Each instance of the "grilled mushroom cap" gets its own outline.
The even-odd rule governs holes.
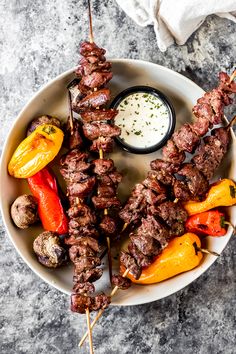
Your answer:
[[[37,256],[40,263],[48,267],[53,268],[59,267],[60,265],[66,261],[67,257],[65,249],[60,245],[60,240],[57,234],[53,232],[49,231],[45,231],[37,236],[37,237],[34,241],[33,245],[33,249]]]
[[[46,124],[51,124],[56,126],[59,128],[61,127],[61,123],[59,119],[55,117],[53,117],[49,115],[45,115],[38,117],[32,120],[27,129],[27,136],[29,135],[37,128],[41,125]]]
[[[38,212],[37,214],[38,206],[37,201],[32,195],[28,195],[24,194],[26,195],[19,196],[13,203],[11,207],[11,216],[16,226],[22,229],[26,229],[27,228],[31,225],[38,221]]]

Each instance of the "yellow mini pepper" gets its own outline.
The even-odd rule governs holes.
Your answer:
[[[15,151],[10,161],[8,166],[8,170],[9,174],[17,178],[27,178],[32,176],[45,167],[49,162],[53,160],[58,153],[61,147],[63,140],[64,135],[61,129],[53,125],[49,124],[45,124],[40,126],[35,130],[26,138],[22,141]]]
[[[209,191],[205,200],[201,202],[189,201],[182,204],[190,216],[207,211],[214,208],[222,206],[231,206],[236,204],[236,185],[233,180],[227,179],[223,179],[218,182],[212,185]]]
[[[140,277],[137,281],[129,272],[127,276],[133,282],[139,284],[150,284],[157,283],[172,277],[183,272],[189,271],[199,265],[201,261],[203,256],[200,250],[201,244],[200,240],[198,236],[192,233],[187,233],[182,236],[174,238],[162,252],[155,260],[151,265],[143,269]],[[125,269],[121,269],[122,273]]]

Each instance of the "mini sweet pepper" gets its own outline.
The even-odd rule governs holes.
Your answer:
[[[53,160],[58,153],[61,147],[63,140],[64,135],[61,129],[57,127],[50,124],[45,124],[40,126],[34,131],[26,138],[22,141],[15,151],[8,165],[8,170],[9,174],[17,178],[27,178],[32,176],[45,167],[49,162]]]

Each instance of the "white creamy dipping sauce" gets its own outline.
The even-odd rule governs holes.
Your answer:
[[[121,128],[122,132],[119,138],[127,144],[139,148],[147,148],[155,145],[162,141],[165,136],[168,132],[170,125],[170,114],[168,106],[157,96],[151,93],[140,92],[136,92],[125,97],[116,108],[119,112],[115,119],[115,124]]]

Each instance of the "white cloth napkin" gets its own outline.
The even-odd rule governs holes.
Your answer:
[[[177,44],[181,45],[185,43],[189,37],[204,21],[207,16],[213,14],[229,19],[236,22],[236,0],[154,0],[116,0],[123,10],[139,25],[144,27],[148,25],[154,25],[155,35],[156,33],[157,43],[161,51],[165,51],[175,40]]]

